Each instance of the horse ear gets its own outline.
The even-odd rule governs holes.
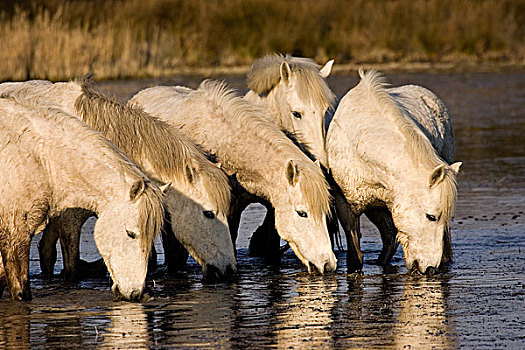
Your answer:
[[[171,186],[172,183],[170,182],[167,183],[159,187],[162,193],[165,194],[166,194],[166,193]]]
[[[286,177],[291,186],[295,186],[297,183],[299,179],[299,171],[297,167],[294,163],[292,159],[287,163],[286,170]]]
[[[291,69],[288,63],[288,62],[285,61],[281,63],[280,68],[280,72],[281,80],[286,83],[288,83],[288,81],[291,75]]]
[[[450,168],[455,174],[456,176],[459,172],[459,169],[462,164],[462,162],[458,162],[454,163],[449,166]]]
[[[129,194],[131,202],[137,199],[144,191],[145,189],[145,182],[143,178],[139,178],[141,179],[136,180],[131,187]]]
[[[331,72],[334,61],[333,59],[331,60],[329,60],[321,69],[319,73],[320,74],[322,78],[327,78]]]
[[[430,176],[429,183],[429,187],[433,187],[435,186],[444,179],[446,171],[446,165],[442,164],[442,165],[437,166],[432,172]]]

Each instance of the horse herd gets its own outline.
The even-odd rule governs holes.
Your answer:
[[[70,82],[29,81],[0,84],[0,263],[0,294],[7,286],[13,299],[30,300],[29,252],[32,235],[44,231],[39,246],[41,272],[52,276],[56,259],[56,243],[60,239],[66,280],[78,277],[80,228],[89,217],[95,215],[94,240],[113,282],[112,291],[125,300],[142,301],[149,260],[156,261],[153,239],[161,232],[168,270],[182,268],[189,254],[201,265],[204,279],[229,280],[236,272],[235,244],[242,211],[251,203],[258,202],[269,208],[264,222],[252,237],[249,253],[276,261],[281,255],[280,239],[285,240],[309,272],[327,273],[336,269],[332,233],[340,221],[346,235],[348,272],[362,270],[359,218],[363,213],[379,228],[383,245],[377,264],[388,265],[400,242],[408,270],[431,273],[452,258],[449,226],[457,195],[456,178],[461,163],[454,163],[454,137],[447,110],[438,97],[423,87],[410,85],[390,89],[377,71],[359,72],[361,81],[338,102],[324,79],[331,73],[333,60],[321,68],[310,59],[271,54],[255,61],[248,76],[249,91],[244,97],[221,82],[206,80],[196,89],[178,86],[156,86],[139,92],[125,104],[98,91],[89,76]]]

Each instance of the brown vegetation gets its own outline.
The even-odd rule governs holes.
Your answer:
[[[525,54],[525,0],[392,0],[388,1],[344,0],[321,1],[317,0],[148,0],[88,0],[66,1],[52,0],[12,1],[0,0],[0,80],[37,78],[64,79],[94,71],[99,78],[171,75],[182,67],[200,67],[249,65],[253,59],[270,52],[282,52],[311,57],[321,61],[332,58],[341,63],[500,61],[524,62]]]

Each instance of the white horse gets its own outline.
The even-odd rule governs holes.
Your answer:
[[[181,129],[206,151],[215,156],[223,170],[234,178],[248,193],[267,200],[275,209],[275,226],[281,238],[288,242],[298,257],[307,267],[310,272],[314,266],[320,272],[335,270],[336,262],[326,228],[326,216],[329,211],[330,197],[327,184],[320,168],[304,155],[271,121],[266,110],[250,103],[236,94],[221,83],[204,81],[197,90],[182,87],[174,87],[160,86],[142,90],[131,99],[130,103],[141,105],[148,113],[167,121]],[[235,212],[230,215],[230,231],[235,242],[240,214],[247,203],[237,205]],[[231,196],[239,201],[242,197],[237,193]]]
[[[327,136],[327,148],[330,169],[341,190],[336,196],[337,211],[347,237],[349,270],[359,270],[362,266],[362,253],[360,249],[359,216],[369,207],[386,206],[391,213],[397,232],[397,238],[403,249],[406,267],[410,270],[417,269],[422,273],[432,272],[439,267],[441,262],[449,260],[452,256],[449,227],[457,195],[456,176],[461,163],[447,164],[454,161],[453,135],[448,114],[442,102],[431,92],[421,87],[409,86],[387,89],[384,80],[378,73],[371,71],[365,74],[360,70],[361,82],[347,93],[340,102],[329,128]]]
[[[22,300],[32,299],[29,284],[29,253],[31,237],[43,228],[49,218],[59,214],[68,208],[81,208],[97,213],[98,219],[94,231],[95,243],[104,260],[114,284],[112,290],[128,300],[141,300],[144,289],[148,257],[154,238],[160,229],[163,219],[162,192],[135,166],[132,161],[99,133],[94,131],[76,118],[55,109],[36,109],[28,108],[10,99],[0,98],[0,207],[0,248],[7,281],[3,280],[0,286],[3,292],[6,281],[13,299]]]
[[[248,84],[250,91],[244,96],[247,100],[267,108],[274,123],[290,138],[312,159],[318,161],[326,170],[327,164],[327,158],[325,146],[325,116],[330,115],[334,111],[335,96],[327,85],[325,79],[331,72],[333,60],[328,61],[322,69],[312,59],[273,54],[255,60],[248,75]],[[254,233],[250,242],[250,254],[257,256],[274,256],[279,249],[275,252],[269,251],[266,243],[270,237],[276,235],[274,226],[274,214],[271,206],[267,206],[267,214],[263,223]],[[328,228],[331,235],[337,233],[338,229],[337,217],[328,218]]]
[[[167,262],[187,259],[187,253],[181,258],[172,256],[178,252],[172,246],[173,235],[177,238],[203,268],[203,276],[208,279],[230,278],[235,272],[236,264],[234,251],[229,232],[226,216],[229,209],[230,191],[228,180],[225,174],[205,157],[190,139],[175,128],[164,122],[147,114],[141,109],[131,107],[109,98],[92,87],[88,78],[84,83],[74,82],[52,84],[47,81],[30,81],[22,83],[8,83],[0,84],[0,91],[31,104],[53,106],[68,112],[78,117],[95,129],[100,131],[143,169],[152,178],[172,185],[165,196],[165,204],[170,222],[164,225],[163,240]],[[78,236],[70,243],[62,243],[65,252],[64,257],[73,256],[64,264],[70,275],[76,275],[76,269],[70,266],[79,260],[78,253]],[[56,233],[48,240],[43,240],[40,251],[48,256],[56,244]],[[77,224],[67,226],[70,230],[73,226],[78,233],[86,218],[85,214],[72,218],[73,214],[60,220],[73,221]],[[59,222],[58,227],[59,235],[64,225]],[[165,234],[170,229],[174,234]]]

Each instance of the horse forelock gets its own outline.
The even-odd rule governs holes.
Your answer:
[[[141,247],[145,252],[149,252],[151,249],[151,244],[161,229],[164,221],[163,195],[160,189],[147,184],[144,192],[140,195],[139,212],[139,221],[141,225]]]
[[[259,137],[264,140],[268,147],[272,148],[287,162],[283,162],[283,168],[291,158],[295,161],[303,175],[300,182],[301,191],[305,197],[309,207],[316,217],[321,217],[329,213],[330,197],[327,183],[321,169],[317,166],[280,130],[272,123],[266,108],[255,105],[238,96],[233,89],[228,88],[224,82],[206,80],[200,84],[197,91],[203,94],[208,101],[213,104],[216,112],[233,119],[239,127],[244,129],[247,135],[255,133]]]
[[[278,85],[281,79],[280,71],[280,67],[283,62],[287,62],[291,69],[292,75],[296,76],[297,92],[300,98],[304,101],[309,101],[314,106],[323,110],[334,107],[335,103],[335,96],[319,73],[320,67],[312,59],[296,57],[289,55],[271,54],[255,60],[248,75],[248,85],[250,89],[260,95],[266,95]]]
[[[303,173],[299,182],[303,194],[310,210],[316,220],[320,220],[328,215],[331,215],[330,210],[331,197],[328,184],[320,168],[314,164],[304,163],[298,163],[299,171]]]
[[[448,224],[453,213],[457,195],[457,185],[455,172],[449,168],[447,163],[440,157],[428,138],[408,115],[411,111],[408,111],[390,95],[386,89],[388,85],[383,75],[373,70],[364,73],[360,68],[359,73],[361,80],[358,86],[364,94],[366,98],[376,103],[381,115],[391,120],[394,124],[405,136],[406,141],[404,145],[404,149],[414,164],[423,167],[428,170],[428,174],[438,166],[442,165],[446,165],[445,175],[442,181],[438,184],[440,192],[440,200],[443,218]]]
[[[220,211],[227,212],[229,207],[230,193],[229,183],[225,174],[208,160],[204,155],[190,139],[175,128],[155,117],[148,114],[140,107],[126,105],[107,96],[93,89],[89,83],[82,83],[82,93],[74,105],[84,121],[103,133],[135,161],[139,164],[149,163],[155,173],[151,175],[164,183],[175,180],[192,186],[186,175],[186,168],[197,171],[203,179],[204,187],[210,199],[214,201]]]

